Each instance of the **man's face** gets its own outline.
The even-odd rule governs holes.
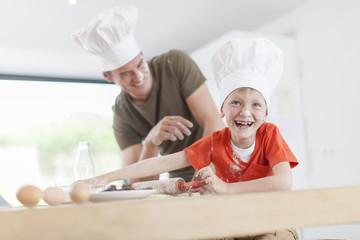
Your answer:
[[[117,84],[121,87],[123,91],[127,92],[133,99],[136,104],[141,104],[145,102],[148,98],[150,94],[152,86],[152,80],[148,65],[142,54],[141,53],[125,65],[117,69],[110,72],[111,76],[105,73],[103,73],[107,81],[111,81]]]
[[[233,142],[237,147],[242,148],[247,148],[251,146],[255,141],[257,131],[262,123],[266,121],[267,113],[267,106],[265,101],[262,95],[257,91],[253,89],[247,88],[242,88],[234,91],[227,97],[222,106],[221,111],[222,117],[226,116],[225,117],[227,123],[231,132],[231,138]]]

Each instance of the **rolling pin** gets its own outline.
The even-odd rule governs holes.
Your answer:
[[[197,181],[189,182],[186,183],[182,178],[172,178],[168,179],[158,180],[139,182],[131,184],[133,188],[138,190],[143,189],[153,189],[157,191],[158,193],[176,195],[174,194],[179,194],[185,192],[191,188],[195,189],[201,187],[202,185],[201,183]]]

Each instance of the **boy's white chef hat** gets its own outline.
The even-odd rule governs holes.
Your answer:
[[[127,7],[115,7],[98,15],[87,27],[78,30],[72,34],[73,40],[94,56],[100,68],[102,72],[114,70],[126,64],[138,55],[141,51],[133,35],[135,30],[136,25],[138,18],[138,9],[134,6],[129,6]]]
[[[252,88],[260,92],[264,98],[269,108],[271,94],[280,78],[283,71],[283,55],[282,50],[270,41],[263,38],[257,38],[255,39],[235,39],[231,40],[225,44],[216,52],[211,61],[213,71],[217,85],[219,89],[220,101],[221,106],[229,94],[237,88],[246,87]]]

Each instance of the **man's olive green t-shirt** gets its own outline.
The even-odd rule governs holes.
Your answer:
[[[154,58],[149,61],[149,68],[152,75],[153,83],[150,97],[144,105],[137,106],[131,101],[131,97],[124,91],[119,94],[113,107],[114,117],[113,127],[116,139],[121,149],[124,149],[132,145],[141,143],[150,131],[160,120],[166,116],[181,116],[187,119],[193,123],[190,136],[184,135],[184,140],[168,141],[164,141],[159,147],[159,154],[164,155],[174,153],[183,150],[195,142],[202,137],[203,130],[195,119],[186,103],[186,99],[205,82],[205,78],[194,61],[187,55],[181,51],[176,50],[172,50]],[[170,177],[183,177],[186,181],[190,181],[195,169],[191,167],[186,168],[170,172]]]

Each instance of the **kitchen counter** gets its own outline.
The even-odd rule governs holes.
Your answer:
[[[162,198],[153,197],[137,200],[127,200],[79,204],[66,204],[54,207],[48,206],[40,206],[32,208],[16,208],[6,207],[0,208],[0,240],[14,239],[18,240],[27,239],[45,240],[82,239],[90,240],[95,239],[157,239],[202,239],[262,233],[276,229],[291,228],[300,228],[324,225],[360,222],[360,187],[344,187],[341,188],[257,193],[217,196],[172,197]]]

